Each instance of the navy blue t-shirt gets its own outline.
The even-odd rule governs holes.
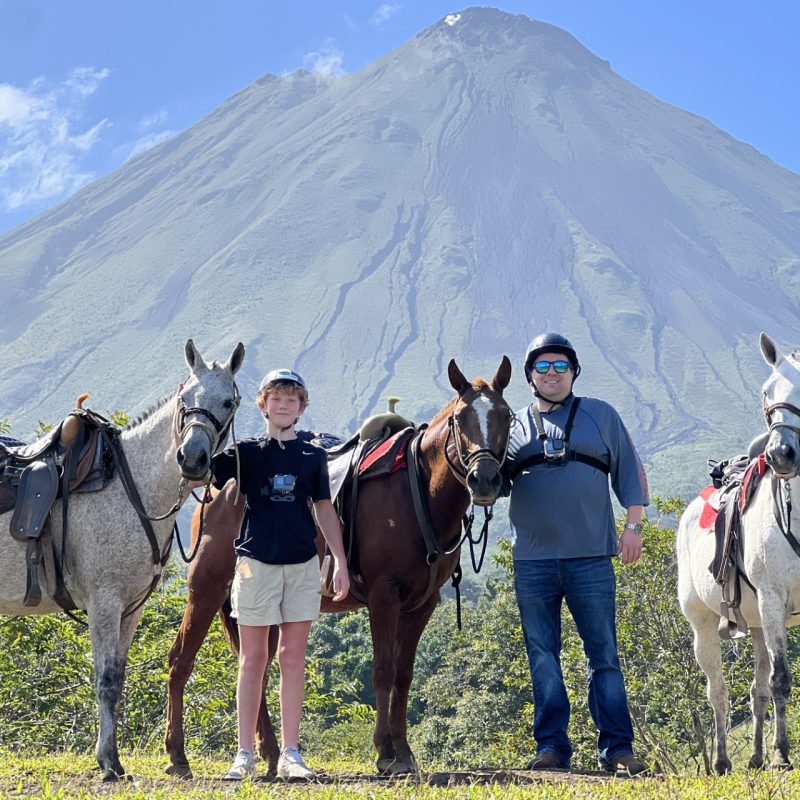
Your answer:
[[[316,530],[308,499],[314,502],[330,498],[326,452],[301,438],[282,442],[285,450],[273,439],[247,439],[237,443],[240,462],[240,491],[245,495],[246,505],[241,531],[235,542],[236,553],[270,564],[303,564],[316,554],[315,540]],[[213,483],[221,489],[229,479],[236,477],[236,457],[233,445],[212,460]],[[275,491],[275,475],[290,477],[278,480],[277,484],[293,484],[292,490],[284,493],[293,499],[281,501],[272,498],[281,494]]]

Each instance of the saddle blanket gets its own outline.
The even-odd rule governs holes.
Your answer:
[[[400,431],[379,444],[362,459],[357,467],[360,480],[392,474],[407,467],[407,452],[409,443],[417,431],[411,427]]]

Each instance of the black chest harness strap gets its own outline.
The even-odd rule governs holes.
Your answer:
[[[602,472],[606,475],[610,475],[610,468],[606,463],[599,459],[589,455],[574,451],[568,447],[569,440],[575,418],[580,402],[581,397],[574,397],[573,401],[564,431],[564,444],[567,453],[563,456],[563,461],[578,461]],[[511,472],[510,477],[512,481],[524,470],[536,465],[543,464],[549,461],[543,451],[530,456],[516,464]],[[547,438],[538,407],[533,406],[531,413],[537,433],[537,438],[542,441],[543,447]]]

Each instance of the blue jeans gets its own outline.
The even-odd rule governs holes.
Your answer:
[[[572,748],[567,732],[570,709],[561,669],[561,605],[565,599],[583,643],[588,662],[588,707],[599,734],[598,745],[601,764],[620,754],[632,752],[633,730],[617,651],[615,609],[616,582],[611,557],[534,560],[514,560],[515,588],[532,679],[534,703],[534,736],[537,742],[537,753],[551,751],[566,765],[570,760]]]

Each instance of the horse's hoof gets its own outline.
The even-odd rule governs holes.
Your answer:
[[[715,762],[714,768],[717,775],[726,775],[731,773],[732,769],[732,762],[728,759],[723,760],[725,761],[720,760],[720,761]]]
[[[788,771],[793,770],[793,765],[787,760],[780,758],[772,761],[769,766],[770,771]]]
[[[763,757],[752,756],[748,762],[747,768],[750,770],[761,770],[764,768],[764,764]]]
[[[385,758],[377,760],[377,768],[380,775],[405,775],[416,774],[417,770],[415,765],[400,760],[395,758]]]
[[[117,770],[109,768],[104,770],[102,781],[105,782],[128,781],[132,780],[131,776],[127,775],[122,767]]]
[[[192,779],[193,775],[188,763],[182,764],[174,764],[172,763],[166,767],[165,772],[169,775],[184,779]]]

